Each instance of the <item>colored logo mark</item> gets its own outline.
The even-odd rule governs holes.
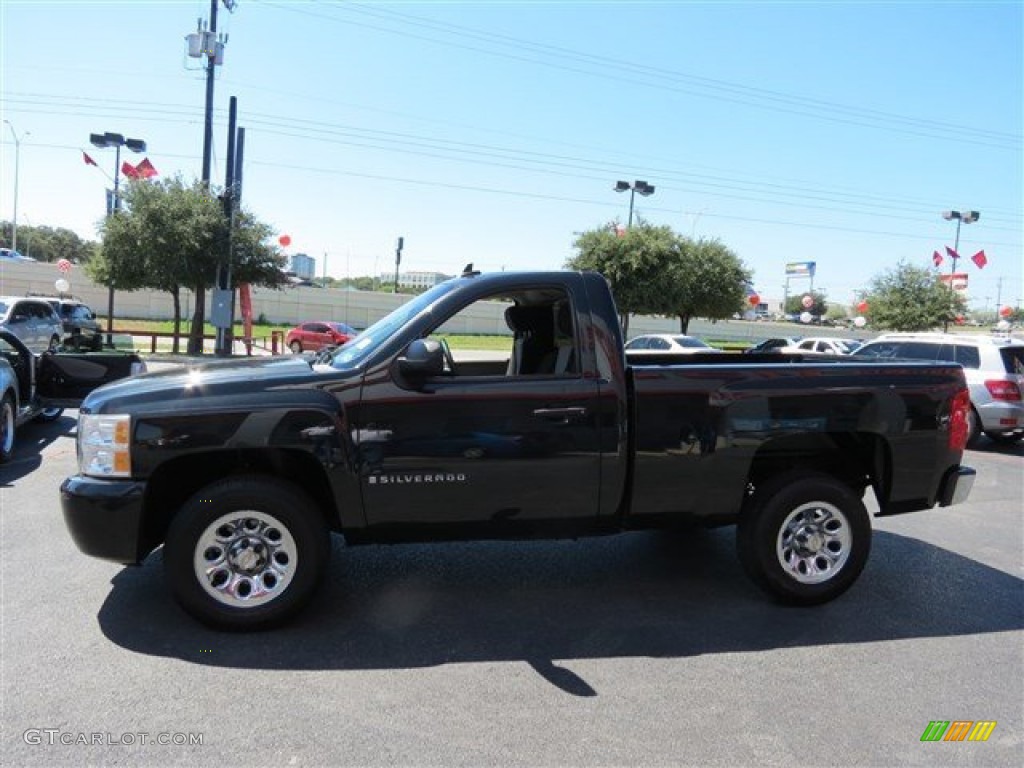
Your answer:
[[[920,739],[922,741],[955,741],[959,742],[966,741],[987,741],[997,725],[997,721],[930,721]]]

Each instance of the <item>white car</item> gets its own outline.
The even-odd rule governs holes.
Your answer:
[[[969,444],[974,445],[982,432],[994,442],[1005,445],[1017,444],[1024,438],[1024,339],[1004,335],[992,336],[966,334],[910,333],[887,333],[867,343],[854,354],[859,359],[909,359],[959,363],[963,366],[972,406],[969,416]]]
[[[698,338],[680,334],[646,334],[634,338],[625,344],[624,348],[627,353],[636,352],[678,354],[717,353],[722,351],[709,346]]]
[[[39,298],[10,296],[2,296],[0,300],[0,329],[7,330],[22,341],[32,352],[39,353],[59,347],[64,337],[64,326],[56,311],[48,301]]]
[[[802,339],[794,345],[781,348],[777,351],[785,353],[810,353],[836,355],[847,355],[852,353],[864,344],[860,340],[828,337],[810,337]]]

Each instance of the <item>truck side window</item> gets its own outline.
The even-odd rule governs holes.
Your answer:
[[[478,348],[474,348],[474,338],[466,339],[453,354],[456,376],[523,376],[552,375],[557,376],[580,375],[580,359],[572,304],[563,290],[553,288],[489,297],[469,305],[450,317],[430,334],[436,338],[448,335],[458,335],[471,325],[466,321],[477,313],[476,308],[483,302],[501,302],[504,306],[504,327],[496,328],[495,335],[480,338]]]

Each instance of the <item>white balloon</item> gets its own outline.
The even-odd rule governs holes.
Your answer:
[[[866,320],[863,316],[859,316],[854,319],[853,323],[856,327],[861,328],[866,325]]]
[[[1010,330],[1010,323],[1006,320],[1001,320],[996,324],[996,328],[1001,331]]]
[[[63,278],[61,278],[56,280],[54,284],[57,291],[61,293],[67,292],[69,290],[70,286],[69,282]]]
[[[813,316],[808,312],[803,312],[800,316],[800,321],[805,324],[812,322]]]

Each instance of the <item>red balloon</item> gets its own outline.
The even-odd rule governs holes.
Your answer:
[[[807,309],[810,309],[814,304],[814,298],[810,295],[805,295],[802,299],[802,306]]]
[[[748,296],[748,302],[751,306],[756,307],[760,302],[760,297],[757,293],[753,293]]]
[[[1006,318],[1010,317],[1013,313],[1013,309],[1009,306],[1004,306],[1000,308],[999,313],[1001,317]]]
[[[279,237],[279,243],[282,247],[286,247],[291,244],[291,240],[290,236],[285,234]]]
[[[862,314],[866,313],[868,309],[868,303],[862,299],[856,306],[858,312]]]
[[[958,325],[963,325],[965,321],[965,317],[962,315],[957,315],[955,318],[955,323]]]

